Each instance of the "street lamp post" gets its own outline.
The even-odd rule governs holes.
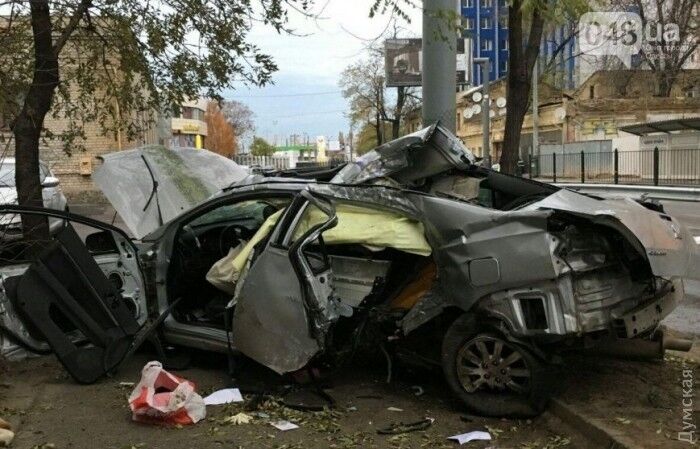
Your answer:
[[[451,131],[455,132],[456,120],[455,114],[456,104],[456,36],[448,19],[450,15],[448,13],[456,11],[457,5],[456,0],[423,0],[423,7],[422,76],[422,93],[423,97],[422,116],[424,126],[439,122]]]
[[[482,153],[486,167],[490,168],[492,164],[490,149],[490,97],[489,93],[490,75],[490,59],[486,57],[478,57],[473,59],[473,62],[480,65],[482,73],[482,132],[483,136]]]

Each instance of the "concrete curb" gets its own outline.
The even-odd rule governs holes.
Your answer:
[[[576,429],[597,447],[612,449],[645,449],[632,441],[629,437],[618,430],[611,427],[606,423],[599,419],[589,418],[585,416],[573,406],[555,398],[551,400],[549,411],[563,421]]]

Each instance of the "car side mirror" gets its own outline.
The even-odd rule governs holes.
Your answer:
[[[85,245],[89,252],[95,254],[119,252],[118,247],[111,232],[107,230],[103,231],[100,231],[87,235],[85,239]]]
[[[45,188],[55,187],[59,185],[59,179],[56,177],[50,176],[46,176],[48,177],[45,177],[42,183],[42,187]]]

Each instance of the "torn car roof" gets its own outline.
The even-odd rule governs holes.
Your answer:
[[[384,177],[389,177],[402,184],[410,184],[454,168],[461,169],[467,169],[476,162],[476,157],[464,147],[460,140],[442,126],[437,124],[386,143],[367,153],[353,162],[347,164],[330,182],[342,184],[358,184]]]

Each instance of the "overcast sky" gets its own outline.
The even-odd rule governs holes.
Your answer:
[[[337,136],[339,131],[348,132],[349,124],[344,114],[347,110],[347,101],[342,97],[338,83],[339,75],[346,66],[363,57],[363,49],[368,43],[361,39],[374,39],[385,30],[390,19],[386,16],[368,17],[373,0],[328,0],[316,0],[316,10],[323,8],[320,19],[314,20],[290,11],[290,26],[301,36],[280,35],[271,27],[256,26],[250,36],[251,42],[259,46],[262,51],[272,56],[280,69],[273,76],[274,84],[261,88],[248,89],[244,87],[223,93],[224,97],[243,102],[254,111],[257,134],[274,141],[276,136],[280,145],[289,134],[308,134],[312,140],[318,135]],[[410,24],[401,23],[409,32],[419,36],[421,25],[421,11],[409,9],[412,19]]]

